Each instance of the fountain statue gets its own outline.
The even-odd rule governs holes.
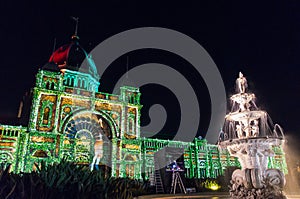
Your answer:
[[[276,128],[277,124],[274,126],[268,115],[265,111],[258,109],[254,101],[255,95],[252,93],[247,92],[247,80],[240,71],[240,74],[236,81],[237,93],[230,97],[233,103],[231,112],[225,116],[224,132],[219,139],[219,147],[227,149],[231,156],[237,157],[242,168],[233,171],[230,189],[231,198],[286,198],[282,192],[283,187],[285,184],[285,178],[283,172],[278,169],[268,168],[268,158],[274,156],[272,149],[273,146],[280,146],[283,142],[284,136],[281,128]]]

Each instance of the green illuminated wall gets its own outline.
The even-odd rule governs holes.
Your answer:
[[[196,139],[192,142],[183,142],[140,137],[140,111],[142,107],[140,103],[140,93],[138,88],[128,87],[121,87],[119,95],[115,95],[98,92],[99,82],[89,74],[65,69],[60,72],[53,72],[41,69],[36,76],[36,84],[33,90],[33,98],[28,126],[16,126],[0,125],[0,163],[11,164],[11,170],[15,172],[29,172],[35,169],[35,164],[44,161],[48,164],[61,161],[63,157],[80,164],[90,165],[94,154],[93,147],[99,128],[98,120],[102,118],[105,132],[108,139],[104,146],[104,156],[101,162],[112,167],[108,175],[119,177],[129,177],[138,179],[143,178],[150,179],[154,173],[154,153],[166,146],[178,148],[184,148],[184,162],[186,170],[186,176],[190,178],[215,178],[223,173],[228,166],[239,166],[239,162],[225,150],[219,150],[217,146],[209,144],[205,139]],[[281,168],[287,172],[283,149],[274,147],[275,156],[270,159],[270,167]]]

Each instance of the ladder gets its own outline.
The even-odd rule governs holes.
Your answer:
[[[155,177],[154,172],[151,172],[149,175],[150,186],[155,186]]]
[[[164,189],[162,181],[160,172],[159,167],[157,164],[157,162],[155,162],[155,175],[154,173],[155,177],[155,181],[156,193],[164,193]]]
[[[170,193],[173,194],[171,193],[175,194],[176,192],[177,185],[179,185],[179,186],[181,193],[185,193],[186,195],[186,190],[184,186],[183,182],[180,176],[180,173],[178,172],[174,172],[173,170],[172,177],[171,189]]]

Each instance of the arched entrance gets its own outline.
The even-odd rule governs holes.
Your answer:
[[[124,177],[134,178],[137,172],[137,168],[136,170],[137,164],[137,157],[135,155],[131,155],[129,154],[125,156],[124,161],[125,171],[125,175]]]
[[[108,116],[97,113],[84,112],[72,116],[65,125],[64,130],[64,134],[62,148],[62,156],[68,160],[81,164],[89,166],[93,163],[96,168],[103,170],[105,175],[110,175],[111,169],[111,164],[112,150],[111,139],[113,138],[115,131],[115,127]],[[99,143],[100,145],[101,150],[99,150]]]

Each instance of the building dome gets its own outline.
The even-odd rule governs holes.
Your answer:
[[[60,47],[52,53],[48,63],[43,67],[43,69],[58,70],[67,69],[72,70],[79,71],[91,74],[94,77],[98,78],[99,75],[98,75],[96,67],[94,62],[87,52],[83,49],[79,43],[79,37],[75,35],[74,35],[71,42]],[[56,65],[56,67],[53,66]]]

